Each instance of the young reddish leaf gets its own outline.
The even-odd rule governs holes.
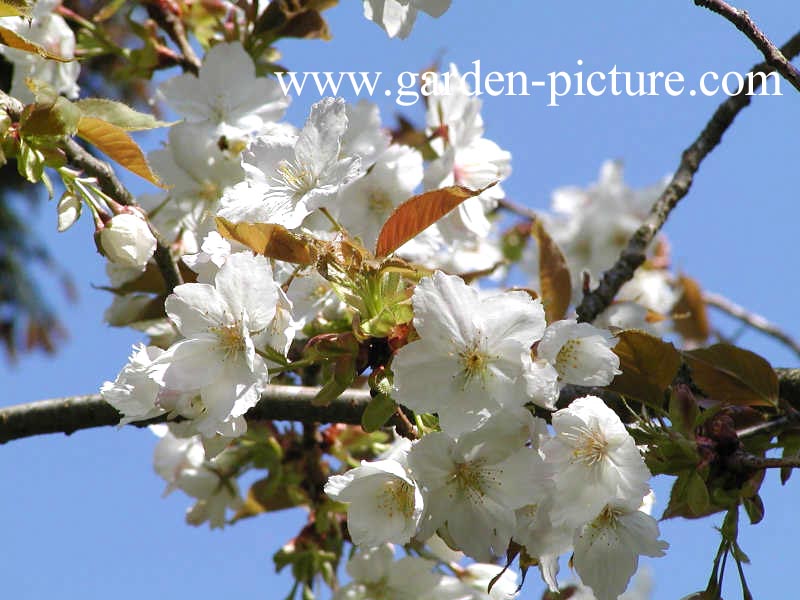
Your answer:
[[[375,254],[379,257],[386,256],[394,251],[436,222],[464,201],[480,194],[491,185],[475,191],[462,186],[451,186],[417,195],[398,206],[383,226],[378,237]]]
[[[539,254],[539,268],[540,288],[547,324],[564,318],[571,300],[572,289],[571,276],[565,259],[560,249],[547,232],[541,223],[537,220],[533,225],[531,234],[537,239]]]
[[[679,279],[683,292],[672,311],[675,316],[673,320],[675,329],[684,339],[702,343],[708,339],[711,331],[706,305],[703,299],[702,291],[699,284],[693,279],[681,274]]]
[[[26,52],[39,55],[44,58],[61,62],[70,62],[74,60],[73,58],[67,58],[53,53],[41,46],[21,36],[12,30],[0,26],[0,44]]]
[[[308,266],[314,262],[314,254],[308,241],[290,232],[281,225],[268,223],[233,223],[221,217],[216,217],[215,221],[221,237],[238,242],[248,247],[255,253],[271,258]]]
[[[708,396],[715,400],[731,404],[755,406],[777,406],[779,387],[777,376],[768,361],[755,353],[727,344],[716,344],[707,348],[684,352],[684,357],[691,369],[693,382]]]
[[[78,123],[78,135],[95,146],[110,158],[132,172],[162,188],[164,186],[149,166],[142,151],[133,139],[128,135],[124,129],[98,118],[82,116]]]
[[[620,369],[622,373],[615,378],[609,388],[622,394],[660,406],[664,403],[664,392],[672,382],[681,364],[681,356],[672,344],[639,330],[624,330],[617,335],[618,341],[613,350],[620,358]]]

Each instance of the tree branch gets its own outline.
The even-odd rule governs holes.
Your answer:
[[[73,139],[67,138],[63,146],[68,162],[90,176],[96,178],[101,190],[108,196],[120,204],[127,206],[135,206],[136,202],[134,197],[125,187],[118,178],[109,164],[95,157]]]
[[[44,400],[0,409],[0,443],[41,434],[62,433],[69,435],[78,430],[118,425],[122,416],[98,394]],[[361,415],[371,399],[368,390],[348,390],[328,406],[316,406],[312,402],[319,389],[314,387],[278,385],[269,385],[259,403],[246,414],[248,421],[275,420],[284,420],[327,423],[331,422],[357,424],[361,422]],[[150,420],[130,424],[138,428],[166,421],[166,415]]]
[[[734,25],[749,38],[765,57],[767,63],[773,67],[779,73],[796,89],[800,92],[800,72],[791,64],[782,51],[777,48],[759,29],[746,10],[736,8],[721,0],[694,0],[695,5],[705,8],[722,16]]]
[[[513,201],[507,198],[502,198],[498,200],[498,207],[523,218],[530,221],[535,221],[539,218],[536,212],[528,207]]]
[[[184,72],[189,72],[197,76],[202,62],[197,56],[192,47],[180,15],[181,10],[179,5],[169,0],[150,0],[146,5],[148,13],[170,37],[178,47],[181,53],[179,60],[180,65]]]
[[[690,189],[694,176],[702,162],[719,143],[723,135],[740,111],[751,103],[751,98],[744,87],[737,94],[730,97],[719,106],[695,141],[683,152],[679,165],[671,180],[651,209],[650,213],[628,242],[614,265],[604,273],[597,287],[585,295],[577,309],[578,321],[591,322],[610,305],[620,288],[633,277],[634,272],[645,260],[648,247],[666,221],[670,213]],[[792,58],[800,52],[800,33],[797,33],[781,49],[782,56]],[[765,61],[753,67],[750,72],[769,74],[777,69]],[[762,78],[754,78],[753,91],[760,86]]]
[[[79,430],[118,425],[122,416],[98,394],[51,399],[0,408],[0,444],[13,440],[45,434],[62,433],[69,435]],[[326,407],[312,404],[320,388],[312,386],[268,385],[256,406],[245,414],[247,421],[283,420],[310,423],[333,423],[360,424],[362,415],[371,399],[369,390],[349,389]],[[590,395],[598,396],[614,409],[621,409],[624,404],[620,395],[602,388],[568,385],[560,392],[557,408],[567,407],[574,399]],[[778,369],[781,397],[795,407],[800,405],[800,369]],[[776,431],[797,422],[800,412],[794,412],[738,432],[741,437]],[[401,435],[414,436],[413,413],[405,409],[400,409],[387,423],[397,428]],[[137,427],[166,422],[166,415],[152,419],[129,424]],[[535,407],[537,416],[549,419],[550,412]]]
[[[736,452],[727,459],[727,465],[734,471],[757,470],[771,468],[800,468],[800,457],[793,457],[775,458],[763,457],[743,452]]]
[[[715,308],[742,322],[750,327],[759,331],[777,340],[785,345],[789,348],[800,358],[800,344],[775,324],[771,322],[762,316],[751,312],[723,296],[709,292],[703,292],[703,300],[707,305]]]

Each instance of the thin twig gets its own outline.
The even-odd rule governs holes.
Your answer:
[[[402,408],[399,405],[396,409],[394,417],[395,417],[397,433],[403,437],[413,441],[419,437],[415,429],[410,420]]]
[[[722,0],[694,0],[695,5],[705,8],[722,16],[734,25],[749,38],[765,57],[767,63],[773,67],[779,73],[800,92],[800,71],[792,65],[782,51],[775,46],[757,26],[746,10],[736,8]]]
[[[528,220],[533,221],[538,219],[537,213],[531,209],[507,198],[502,198],[498,200],[498,207]]]
[[[178,47],[183,56],[178,59],[183,71],[198,75],[201,63],[190,43],[180,15],[180,6],[167,0],[155,0],[147,3],[148,13],[170,37]]]
[[[763,457],[743,452],[736,452],[727,459],[727,464],[734,470],[745,470],[775,468],[800,468],[800,457],[791,457],[775,458]]]
[[[136,206],[136,199],[125,187],[117,177],[110,165],[92,155],[72,138],[67,138],[63,145],[67,159],[71,165],[81,170],[88,175],[96,178],[100,189],[109,197],[120,204],[127,206]]]
[[[706,304],[715,308],[739,320],[748,326],[761,332],[779,341],[788,347],[800,358],[800,344],[775,324],[771,322],[762,316],[752,312],[724,297],[718,294],[707,292],[703,292],[703,300]]]
[[[730,97],[719,106],[695,141],[683,152],[678,168],[670,181],[653,206],[648,216],[630,239],[614,265],[604,273],[598,286],[584,296],[576,311],[580,322],[591,322],[610,305],[620,288],[633,277],[635,270],[645,261],[647,249],[667,219],[670,213],[690,189],[694,176],[702,162],[719,143],[723,135],[740,111],[751,103],[751,98],[744,86],[737,94]],[[785,57],[792,58],[800,52],[800,33],[793,36],[780,50]],[[766,62],[754,66],[750,72],[768,74],[776,70],[774,66]],[[754,91],[759,87],[763,78],[752,77]]]

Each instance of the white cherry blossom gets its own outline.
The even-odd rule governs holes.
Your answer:
[[[542,444],[542,449],[546,461],[554,468],[555,496],[558,500],[550,512],[553,525],[564,523],[577,527],[595,518],[607,503],[623,498],[637,507],[649,490],[650,473],[633,439],[618,416],[598,397],[589,396],[573,401],[569,406],[554,413],[551,421],[556,435]]]
[[[387,542],[405,544],[415,535],[422,509],[422,495],[402,464],[394,460],[378,460],[373,462],[362,461],[361,466],[350,470],[344,474],[330,477],[325,487],[326,494],[335,500],[348,503],[348,530],[354,543],[360,546],[374,546]]]
[[[574,320],[567,319],[553,322],[545,330],[537,349],[537,356],[553,365],[558,374],[560,384],[571,384],[587,386],[604,386],[610,384],[615,375],[619,374],[619,358],[611,349],[617,341],[609,331],[600,329],[587,323],[578,323]]]
[[[345,103],[342,99],[326,98],[314,105],[303,129],[296,138],[288,135],[269,135],[259,138],[245,157],[246,181],[225,193],[219,215],[233,221],[267,222],[280,224],[290,229],[297,228],[314,209],[330,206],[334,203],[341,187],[359,175],[359,157],[341,156],[342,140],[348,125]]]
[[[381,155],[366,175],[352,182],[342,189],[336,215],[342,225],[353,235],[359,238],[367,248],[373,248],[383,225],[396,207],[410,198],[421,183],[423,175],[423,163],[421,153],[407,146],[393,145]]]
[[[334,596],[334,600],[419,600],[426,599],[433,600],[440,597],[435,593],[444,576],[433,572],[434,562],[415,557],[406,557],[394,562],[394,552],[391,545],[386,544],[371,548],[359,549],[346,565],[346,569],[353,581],[338,589]]]
[[[627,502],[612,502],[605,506],[597,517],[577,531],[575,535],[573,564],[583,583],[591,587],[597,600],[616,600],[626,589],[630,579],[637,570],[639,556],[659,557],[664,555],[669,544],[659,539],[658,523],[653,517],[642,511],[630,508]]]
[[[216,126],[216,137],[223,136],[234,139],[261,132],[267,124],[281,119],[290,101],[275,80],[256,76],[255,67],[251,58],[239,42],[217,43],[207,51],[197,76],[186,73],[163,82],[158,89],[165,100],[188,121],[194,123],[207,123]]]
[[[203,444],[199,436],[177,437],[164,425],[150,426],[154,434],[161,438],[154,451],[154,467],[157,473],[167,481],[166,495],[178,488],[198,501],[187,510],[186,518],[188,523],[198,526],[207,520],[212,528],[219,528],[225,526],[227,509],[238,509],[242,504],[235,478],[224,476],[228,460],[226,455],[220,454],[213,458],[207,457]]]
[[[452,0],[363,0],[364,16],[382,27],[390,38],[398,37],[402,39],[408,37],[420,10],[434,17],[440,17],[449,7]]]
[[[44,58],[35,53],[16,49],[4,44],[0,48],[0,53],[14,65],[10,91],[10,95],[25,103],[32,103],[35,99],[26,82],[27,78],[42,81],[54,89],[56,93],[62,94],[71,99],[77,98],[79,93],[78,79],[81,67],[77,59],[64,62]],[[38,0],[32,4],[33,8],[30,20],[24,17],[11,17],[2,19],[2,25],[28,40],[56,55],[68,59],[74,58],[76,43],[75,34],[63,17],[56,12],[56,8],[62,3],[57,0]]]
[[[489,561],[505,552],[516,525],[515,510],[537,501],[549,485],[550,475],[537,451],[524,445],[531,437],[534,426],[533,418],[526,410],[499,414],[475,431],[467,433],[455,440],[441,431],[426,435],[413,446],[408,459],[414,478],[422,488],[425,507],[418,537],[425,539],[437,531],[452,546],[481,561]]]
[[[198,431],[207,436],[213,435],[227,422],[241,418],[258,400],[261,391],[268,380],[266,361],[256,352],[253,336],[270,327],[275,316],[278,299],[277,285],[272,278],[271,268],[265,258],[247,253],[238,253],[231,256],[215,276],[214,285],[198,283],[179,285],[166,302],[167,313],[185,339],[174,344],[149,367],[149,374],[159,385],[176,392],[199,391],[202,404],[202,414],[195,423]]]
[[[153,361],[163,353],[162,349],[152,346],[145,347],[142,343],[134,346],[128,362],[118,375],[114,382],[105,382],[102,386],[100,392],[104,400],[120,412],[124,416],[120,421],[120,425],[155,417],[165,413],[164,409],[157,405],[157,399],[160,389],[158,385],[148,376],[148,370]]]
[[[346,113],[348,126],[341,139],[341,154],[345,156],[357,156],[360,160],[360,166],[362,170],[368,169],[389,147],[391,136],[383,127],[378,106],[371,102],[363,99],[354,104],[346,104]]]
[[[520,406],[528,400],[526,384],[523,374],[530,359],[530,348],[541,336],[545,326],[544,313],[540,300],[534,300],[525,292],[508,292],[483,298],[459,278],[437,271],[432,277],[424,278],[416,287],[413,295],[414,325],[421,339],[399,349],[393,361],[395,399],[417,412],[437,412],[442,428],[454,436],[473,429],[504,407]]]
[[[438,77],[433,94],[429,95],[426,116],[427,133],[432,137],[431,146],[439,155],[425,170],[424,187],[429,190],[451,185],[461,185],[476,190],[505,179],[510,175],[510,153],[499,148],[497,144],[483,137],[484,130],[483,121],[480,114],[481,102],[468,86],[456,67],[451,64],[449,72]],[[492,228],[486,214],[504,194],[501,188],[495,185],[482,193],[461,203],[456,209],[439,221],[438,226],[448,242],[470,238],[485,238]]]

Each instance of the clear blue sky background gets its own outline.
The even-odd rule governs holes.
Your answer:
[[[155,439],[148,431],[99,430],[16,441],[0,448],[2,539],[0,574],[4,596],[18,600],[47,598],[114,599],[217,597],[281,598],[289,589],[288,579],[274,577],[271,554],[297,531],[302,515],[290,513],[254,519],[221,532],[184,525],[183,513],[189,501],[179,493],[162,500],[163,484],[150,467]],[[707,71],[745,70],[762,59],[752,45],[724,19],[693,6],[691,0],[545,3],[519,0],[494,3],[460,0],[438,21],[422,15],[408,42],[393,41],[361,15],[360,2],[349,0],[328,13],[334,41],[284,43],[285,64],[296,70],[384,71],[387,82],[401,71],[418,71],[440,55],[466,69],[478,58],[485,70],[524,70],[535,80],[554,70],[574,70],[579,58],[589,70],[682,71],[690,83]],[[769,317],[800,338],[797,230],[800,215],[796,184],[798,95],[786,84],[783,97],[758,98],[746,109],[702,168],[691,191],[667,224],[676,266],[700,280],[704,286]],[[559,108],[549,108],[541,89],[531,96],[484,98],[486,135],[513,153],[514,173],[505,187],[510,197],[540,209],[548,207],[551,190],[564,185],[586,185],[595,180],[601,161],[616,157],[625,161],[627,178],[635,187],[652,183],[675,168],[681,152],[694,138],[723,97],[567,97]],[[105,283],[101,259],[94,253],[88,217],[66,234],[56,236],[53,203],[30,218],[79,285],[80,302],[69,306],[55,286],[47,292],[70,329],[70,337],[55,357],[26,356],[15,366],[0,364],[1,404],[11,404],[71,394],[93,393],[124,364],[136,334],[103,326],[100,316],[111,298],[90,286]],[[742,523],[741,545],[754,561],[747,572],[755,598],[786,597],[786,584],[795,580],[799,476],[781,489],[776,473],[769,473],[763,488],[767,517],[755,528]],[[663,536],[671,545],[668,557],[650,562],[656,577],[655,599],[675,599],[705,586],[717,542],[718,517],[695,522],[672,521],[661,524]],[[800,3],[790,0],[743,4],[772,40],[783,42],[800,26]],[[738,343],[764,355],[776,366],[797,366],[797,357],[758,334],[744,333]],[[315,96],[308,93],[294,100],[289,118],[300,124]],[[657,479],[659,515],[668,496],[669,480]],[[391,98],[376,97],[387,122],[396,109]],[[538,599],[541,589],[533,576],[521,597]],[[421,106],[405,111],[420,117]],[[739,596],[733,584],[725,596]]]

